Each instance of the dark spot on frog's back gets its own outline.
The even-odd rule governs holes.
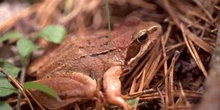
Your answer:
[[[90,40],[86,40],[86,44],[87,42],[86,47],[96,47],[91,43],[94,42]]]
[[[87,44],[90,45],[91,45],[91,41],[89,40],[87,40]]]
[[[86,56],[82,56],[79,58],[86,58]]]
[[[101,44],[101,48],[103,46],[107,46],[108,44],[108,42],[103,43],[105,44]]]
[[[81,49],[85,48],[83,46],[79,46],[80,50]]]
[[[109,37],[107,36],[99,36],[98,39],[107,38]]]

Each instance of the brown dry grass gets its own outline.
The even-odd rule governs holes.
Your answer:
[[[131,74],[122,76],[124,99],[135,99],[139,102],[134,107],[134,109],[185,109],[195,109],[204,93],[204,81],[209,75],[209,64],[213,50],[215,46],[215,42],[217,35],[217,27],[219,24],[220,18],[219,14],[220,8],[219,0],[159,0],[152,2],[148,2],[140,0],[123,0],[119,1],[115,0],[109,0],[111,24],[116,25],[122,22],[128,16],[135,16],[139,17],[144,21],[156,21],[162,25],[164,32],[162,37],[139,65]],[[19,23],[22,21],[29,22],[30,20],[34,22],[33,25],[28,25],[20,31],[31,36],[38,31],[47,25],[52,24],[63,24],[67,29],[69,34],[73,34],[80,31],[82,33],[87,30],[91,30],[95,31],[106,28],[107,22],[105,11],[104,1],[100,0],[72,0],[72,5],[65,5],[64,0],[41,0],[41,2],[33,4],[22,12],[14,17],[9,19],[0,26],[0,32],[4,33],[12,29],[20,29],[22,25]],[[88,105],[85,103],[80,103],[78,106],[76,103],[75,107],[94,108],[94,106]],[[202,102],[199,109],[203,109],[202,105],[213,104],[205,99]],[[27,28],[33,28],[33,31],[26,31]],[[219,81],[213,88],[217,88]],[[206,89],[210,89],[208,85]],[[108,107],[113,109],[115,107]]]

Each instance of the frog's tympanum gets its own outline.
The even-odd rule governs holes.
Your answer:
[[[97,95],[97,86],[96,79],[103,79],[101,83],[103,88],[104,98],[110,104],[114,104],[122,107],[126,110],[132,109],[130,107],[121,96],[121,83],[119,79],[120,76],[123,72],[131,70],[137,65],[139,59],[152,47],[154,43],[159,37],[161,33],[161,27],[158,23],[152,22],[143,22],[137,18],[128,18],[127,20],[111,32],[110,37],[108,37],[108,32],[99,32],[87,33],[82,37],[71,36],[67,37],[64,41],[60,46],[33,63],[30,67],[29,70],[30,75],[34,76],[37,78],[36,82],[42,83],[47,85],[56,91],[60,97],[62,101],[58,101],[40,92],[32,90],[32,92],[36,99],[49,109],[59,109],[74,103],[75,102],[87,99],[94,99]]]

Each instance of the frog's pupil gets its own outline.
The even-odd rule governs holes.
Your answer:
[[[145,34],[141,35],[138,39],[138,41],[142,43],[144,41],[148,38],[148,36],[146,32]]]

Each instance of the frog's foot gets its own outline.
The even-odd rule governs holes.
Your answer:
[[[37,82],[44,84],[50,87],[54,90],[55,90],[58,95],[61,99],[61,101],[57,101],[49,96],[44,94],[41,92],[34,90],[33,89],[32,93],[37,100],[43,104],[41,105],[43,105],[49,109],[59,109],[70,105],[77,101],[83,100],[86,99],[91,99],[96,96],[96,81],[91,78],[88,76],[81,73],[76,72],[60,71],[48,75],[36,81]]]
[[[103,79],[103,84],[106,98],[109,103],[115,104],[120,106],[123,107],[124,110],[129,110],[131,109],[130,105],[125,102],[125,100],[120,96],[122,96],[121,93],[121,83],[119,79],[120,75],[122,74],[122,70],[120,66],[115,66],[113,67],[112,67],[105,72]]]

